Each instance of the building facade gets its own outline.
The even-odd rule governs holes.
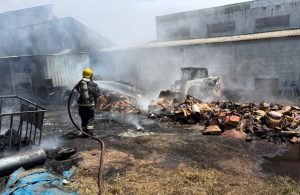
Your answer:
[[[157,41],[142,45],[125,48],[123,47],[105,48],[101,52],[89,57],[94,65],[101,68],[104,79],[115,80],[120,80],[132,83],[145,90],[147,94],[153,94],[158,95],[159,91],[169,89],[172,83],[180,78],[180,67],[206,67],[210,76],[219,76],[223,82],[224,88],[230,92],[231,97],[241,97],[249,101],[271,100],[279,97],[296,99],[300,97],[300,0],[258,0],[249,2],[194,11],[167,15],[157,17]]]
[[[208,69],[209,75],[214,76],[219,76],[222,80],[225,88],[234,91],[233,96],[237,97],[240,96],[248,100],[254,101],[266,99],[270,100],[279,96],[296,98],[299,94],[294,93],[295,90],[299,92],[300,86],[300,29],[293,30],[288,30],[232,36],[183,40],[150,43],[140,46],[129,48],[120,48],[104,49],[98,54],[100,57],[99,63],[93,62],[97,67],[104,67],[109,65],[111,71],[103,71],[104,79],[120,80],[132,83],[143,89],[148,93],[152,93],[157,95],[159,91],[169,89],[172,83],[176,80],[180,79],[180,67],[204,67]]]
[[[157,30],[157,39],[160,41],[172,40],[189,39],[223,36],[234,35],[238,35],[289,29],[300,28],[300,0],[259,0],[248,2],[212,8],[180,13],[159,16],[156,18]]]

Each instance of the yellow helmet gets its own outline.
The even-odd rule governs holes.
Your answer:
[[[85,68],[87,69],[84,69],[82,74],[83,76],[83,78],[91,79],[93,75],[93,70],[89,68]]]

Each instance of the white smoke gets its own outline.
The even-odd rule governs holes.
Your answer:
[[[71,16],[83,23],[97,32],[108,38],[114,42],[120,44],[138,43],[151,41],[156,39],[156,31],[155,16],[180,12],[229,4],[242,2],[247,0],[220,0],[208,1],[190,0],[186,1],[178,0],[90,0],[86,1],[78,0],[16,0],[2,0],[1,2],[0,13],[3,12],[37,6],[45,4],[53,4],[54,6],[55,15],[62,17],[66,17]],[[74,9],[69,9],[71,7]]]
[[[140,121],[140,117],[138,115],[128,114],[123,114],[115,113],[108,116],[108,117],[116,121],[123,123],[125,123],[133,125],[136,129],[137,130],[144,130],[144,128],[141,124]],[[97,120],[97,117],[96,118]]]
[[[57,148],[61,146],[63,142],[61,138],[57,137],[49,137],[42,139],[42,142],[40,146],[40,147],[44,149],[53,149]]]
[[[127,115],[126,114],[125,119],[126,122],[135,126],[137,130],[142,130],[145,128],[140,124],[140,120],[138,116],[134,115]]]

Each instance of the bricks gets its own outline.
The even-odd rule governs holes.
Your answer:
[[[227,116],[224,118],[224,122],[223,124],[224,126],[228,126],[230,125],[236,127],[239,125],[241,118],[239,116],[231,115],[232,116]]]

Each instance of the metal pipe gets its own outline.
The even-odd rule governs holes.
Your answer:
[[[32,150],[27,152],[23,152],[16,154],[15,154],[12,156],[7,157],[3,158],[0,159],[0,177],[6,176],[7,175],[13,172],[19,168],[22,167],[26,169],[32,168],[32,167],[43,164],[45,162],[46,158],[46,152],[42,149],[38,149],[36,150]]]

